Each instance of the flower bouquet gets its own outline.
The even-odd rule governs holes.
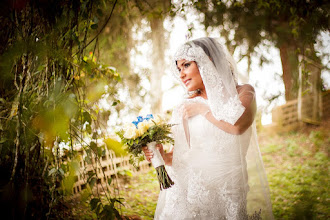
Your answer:
[[[137,157],[142,154],[142,147],[147,146],[149,150],[153,152],[154,155],[151,161],[156,170],[158,179],[160,184],[160,189],[166,189],[172,186],[174,183],[169,177],[165,168],[165,163],[159,151],[156,147],[156,144],[160,144],[169,143],[173,144],[174,142],[173,138],[169,136],[171,133],[171,129],[172,125],[167,123],[158,115],[154,117],[152,114],[148,114],[145,118],[138,116],[136,121],[128,124],[122,129],[117,133],[121,139],[122,143],[126,146],[128,151]]]

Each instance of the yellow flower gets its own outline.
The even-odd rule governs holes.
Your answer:
[[[130,123],[126,125],[124,129],[125,131],[124,135],[123,136],[127,139],[134,139],[138,137],[139,136],[138,129],[136,129],[135,125],[131,123]]]
[[[140,122],[138,125],[138,132],[139,136],[141,136],[148,130],[151,125],[148,121],[142,121],[144,122]]]

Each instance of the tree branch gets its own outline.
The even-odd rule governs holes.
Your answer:
[[[117,0],[116,0],[113,6],[110,14],[106,21],[98,33],[85,45],[84,44],[84,48],[83,46],[80,51],[82,51],[84,49],[96,39],[102,32],[110,20],[112,16],[114,9],[117,3]],[[77,52],[73,55],[75,56],[78,52]]]

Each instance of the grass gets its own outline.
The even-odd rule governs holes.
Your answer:
[[[125,198],[124,205],[122,209],[123,215],[128,216],[138,216],[142,219],[153,219],[154,213],[156,208],[159,190],[159,184],[156,175],[155,169],[151,168],[149,172],[140,173],[128,179],[128,182],[122,185],[120,193],[121,197]]]
[[[328,219],[330,214],[329,205],[329,177],[328,173],[329,161],[329,153],[330,139],[329,134],[330,130],[328,126],[298,132],[293,132],[281,135],[273,135],[270,139],[266,136],[260,137],[260,146],[265,166],[270,187],[273,210],[276,219]]]

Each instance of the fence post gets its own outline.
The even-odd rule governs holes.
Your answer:
[[[320,76],[322,67],[320,65],[317,60],[308,58],[308,57],[299,54],[299,80],[298,103],[298,121],[317,125],[321,123],[322,110],[321,106],[322,106],[321,90],[320,84],[321,84],[320,80]],[[309,108],[307,112],[306,108]]]

